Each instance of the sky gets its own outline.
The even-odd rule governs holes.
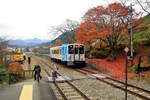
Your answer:
[[[50,30],[49,30],[51,26],[56,26],[61,24],[67,19],[69,19],[79,21],[81,20],[81,18],[84,14],[89,8],[95,7],[101,4],[105,4],[104,0],[0,0],[0,36],[9,39],[21,39],[38,38],[46,40],[50,40],[54,39],[53,35],[49,34],[48,34]]]
[[[51,31],[49,30],[51,26],[57,26],[61,24],[67,19],[79,21],[81,21],[81,17],[88,11],[88,9],[95,7],[99,5],[107,5],[108,3],[108,1],[114,1],[112,0],[0,0],[0,37],[4,37],[8,39],[28,39],[37,38],[45,40],[53,40],[54,38],[55,37],[51,34],[47,34]]]

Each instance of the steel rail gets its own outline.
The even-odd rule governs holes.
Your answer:
[[[150,100],[150,98],[147,97],[139,94],[128,89],[127,88],[127,92],[131,94],[136,96],[145,100]],[[95,78],[98,80],[108,84],[116,88],[120,89],[124,91],[126,91],[126,89],[111,83],[105,80],[99,78]]]
[[[54,80],[54,83],[56,87],[62,96],[62,98],[63,96],[65,100],[69,100],[68,99],[65,95],[61,89],[61,87],[60,89],[58,85]],[[49,77],[50,75],[46,69],[45,68],[45,72],[46,72]]]
[[[107,81],[103,79],[97,78],[96,76],[96,79],[110,85],[114,87],[122,90],[125,91],[125,88],[118,86]],[[128,89],[127,92],[128,90],[128,94],[129,93],[136,96],[145,100],[150,100],[150,98],[147,97],[139,94]],[[139,87],[134,86],[130,84],[128,84],[129,87],[136,88],[136,89],[144,92],[149,94],[149,91],[141,88]],[[126,84],[125,83],[118,80],[113,79],[113,78],[108,77],[105,79],[109,79],[122,84]],[[88,74],[86,73],[82,72],[84,71],[88,71],[89,72],[91,71],[86,70],[80,71],[83,69],[81,69],[76,71],[80,72],[84,74]],[[94,72],[90,72],[93,73],[94,73]]]
[[[136,86],[129,84],[126,85],[129,87],[135,88],[146,93],[150,94],[150,91]],[[114,79],[109,77],[106,78],[109,79],[122,84],[126,84],[125,83],[119,80]]]
[[[129,84],[126,85],[129,87],[135,88],[146,93],[150,94],[150,91],[136,86]],[[124,84],[126,83],[119,80],[115,79],[114,79],[110,77],[105,78],[108,79],[109,79],[122,84]],[[93,74],[97,74],[95,73],[85,69],[79,69],[84,71],[91,72]]]
[[[69,100],[65,94],[63,92],[56,82],[54,82],[55,85],[62,96],[62,98],[63,96],[65,100]]]
[[[88,97],[75,86],[70,82],[67,80],[65,81],[72,87],[79,93],[81,93],[79,94],[87,100],[92,100]],[[61,90],[56,82],[54,82],[57,88],[60,92],[62,96],[63,96],[65,100],[69,100],[65,95],[62,90]],[[48,63],[42,60],[39,60],[42,62],[50,68],[53,69],[49,64],[46,64]],[[61,76],[64,78],[66,77],[63,77],[63,75],[62,76],[57,70],[57,74]],[[46,74],[47,72],[49,76],[49,73],[45,70]],[[36,59],[37,59],[37,58],[36,57]]]
[[[144,92],[150,94],[150,91],[136,86],[129,84],[126,85],[129,87],[136,88],[136,89]],[[139,94],[132,91],[128,90],[129,93],[134,95],[145,100],[150,100],[150,98],[148,98]],[[106,83],[120,89],[124,91],[125,91],[125,89],[121,87],[106,81],[101,79],[97,78],[95,78],[104,82],[105,81],[105,83]],[[78,70],[76,71],[86,74],[88,73],[82,72],[85,71],[90,72],[90,73],[95,74],[97,73],[95,73],[85,69],[80,69],[80,70]],[[111,78],[107,77],[106,79],[109,79],[122,84],[126,84],[124,82]],[[84,71],[80,71],[82,70]]]

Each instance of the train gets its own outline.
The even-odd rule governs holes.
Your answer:
[[[85,65],[85,54],[84,45],[82,44],[63,44],[63,45],[50,48],[50,58],[55,61],[60,62],[67,65],[68,66],[80,65],[83,66]]]

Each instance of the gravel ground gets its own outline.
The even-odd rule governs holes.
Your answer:
[[[143,88],[150,91],[150,84],[149,84],[146,82],[142,80],[138,80],[140,81],[130,81],[130,84],[132,84],[139,87]]]
[[[77,79],[81,79],[79,80],[75,80],[71,82],[77,87],[84,93],[89,97],[92,99],[90,100],[122,100],[126,99],[124,98],[125,92],[118,89],[114,88],[111,86],[97,80],[88,78],[87,75],[82,74],[76,71],[72,68],[66,67],[62,65],[54,63],[57,67],[59,72],[60,72],[64,75],[66,75],[70,77],[70,78]],[[59,99],[59,100],[63,100],[62,99],[60,96],[60,95],[57,90],[53,83],[50,83],[51,87],[55,90],[54,91]],[[128,95],[128,100],[143,100],[141,99],[140,99],[132,95]],[[40,60],[43,60],[49,64],[51,64],[53,63],[49,60],[45,58],[40,58],[39,56]],[[41,65],[44,66],[44,64]]]
[[[124,94],[125,96],[124,92],[118,89],[114,88],[113,87],[102,82],[97,81],[99,80],[91,79],[84,79],[82,80],[74,81],[73,84],[74,84],[78,87],[83,91],[83,93],[87,94],[89,97],[93,97],[90,99],[95,100],[124,100]],[[135,97],[136,96],[129,95],[128,96],[128,100],[141,100]]]

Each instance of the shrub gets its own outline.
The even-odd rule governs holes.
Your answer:
[[[8,70],[9,73],[21,73],[23,70],[22,66],[20,66],[22,65],[17,62],[13,62],[11,63],[10,64]]]
[[[129,68],[129,72],[134,72],[136,70],[137,66],[135,63],[133,66]]]

